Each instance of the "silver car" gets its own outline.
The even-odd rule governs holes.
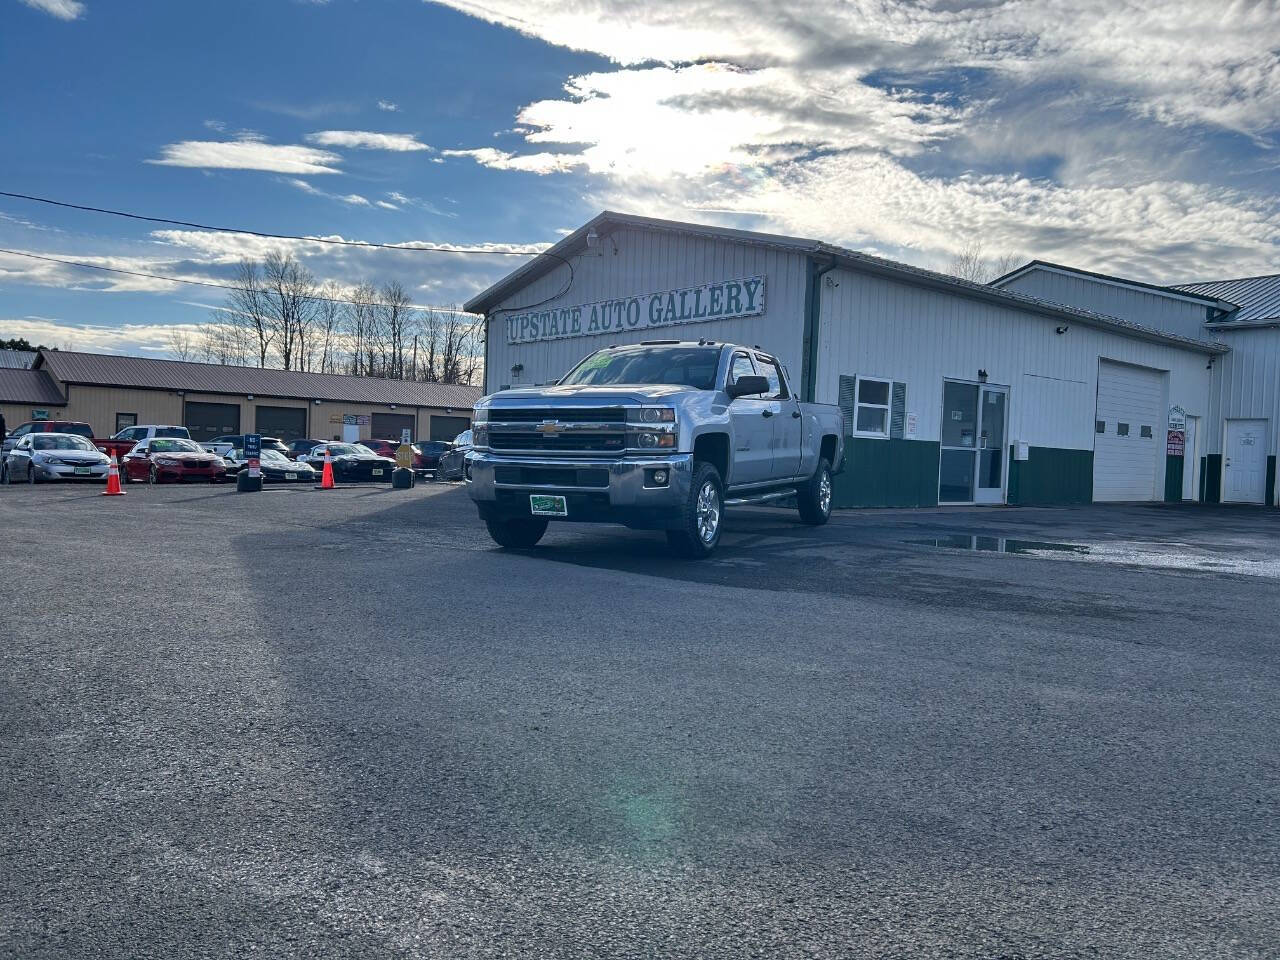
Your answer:
[[[21,438],[8,453],[0,467],[0,477],[5,483],[32,482],[73,479],[104,480],[108,474],[109,458],[97,449],[91,441],[78,435],[62,433],[29,433]]]

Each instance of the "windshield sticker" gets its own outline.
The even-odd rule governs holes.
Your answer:
[[[765,276],[729,280],[626,298],[604,300],[576,306],[528,312],[507,317],[505,321],[508,344],[528,343],[573,337],[659,329],[680,324],[739,318],[763,314],[765,309]]]

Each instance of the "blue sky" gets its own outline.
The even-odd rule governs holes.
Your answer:
[[[689,0],[641,5],[621,0],[446,0],[223,0],[213,3],[0,0],[0,189],[199,222],[389,243],[490,245],[508,251],[552,242],[603,208],[815,236],[936,268],[976,237],[989,255],[1035,256],[1167,282],[1280,271],[1280,66],[1280,18],[1274,3],[1219,5],[1177,0],[1147,5],[1081,0],[1072,19],[1056,3],[946,0],[931,3]],[[199,324],[220,301],[217,291],[105,276],[0,253],[0,332],[88,349],[164,353],[167,328]],[[264,241],[142,224],[0,198],[0,247],[196,279],[226,280],[239,256],[264,253]],[[318,277],[343,285],[399,278],[420,303],[457,303],[520,262],[510,258],[290,246]]]

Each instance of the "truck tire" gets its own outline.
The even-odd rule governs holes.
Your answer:
[[[816,470],[810,479],[796,489],[798,509],[802,522],[813,525],[823,525],[829,520],[832,500],[832,479],[830,463],[824,458],[820,458]]]
[[[530,549],[538,543],[546,531],[549,521],[544,518],[516,518],[505,520],[486,520],[486,526],[492,539],[501,546],[508,549]]]
[[[669,546],[680,555],[694,559],[702,559],[711,555],[718,544],[724,516],[723,482],[716,468],[711,463],[695,462],[689,496],[682,507],[679,527],[666,531]]]

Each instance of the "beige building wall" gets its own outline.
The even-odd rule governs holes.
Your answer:
[[[324,401],[318,404],[299,399],[259,397],[249,400],[245,396],[188,392],[183,397],[174,391],[150,390],[72,385],[62,389],[69,394],[66,407],[28,404],[5,404],[1,406],[9,429],[31,419],[33,409],[48,409],[50,419],[67,419],[89,422],[97,438],[111,437],[116,431],[116,415],[122,413],[136,414],[138,424],[185,424],[185,401],[236,404],[240,409],[239,432],[254,432],[256,428],[256,410],[258,406],[307,409],[308,436],[322,440],[342,436],[344,415],[365,416],[370,421],[359,426],[361,440],[371,439],[371,422],[373,413],[410,414],[416,417],[415,437],[422,439],[430,437],[432,416],[470,417],[472,410],[460,408],[427,408],[349,403]]]

